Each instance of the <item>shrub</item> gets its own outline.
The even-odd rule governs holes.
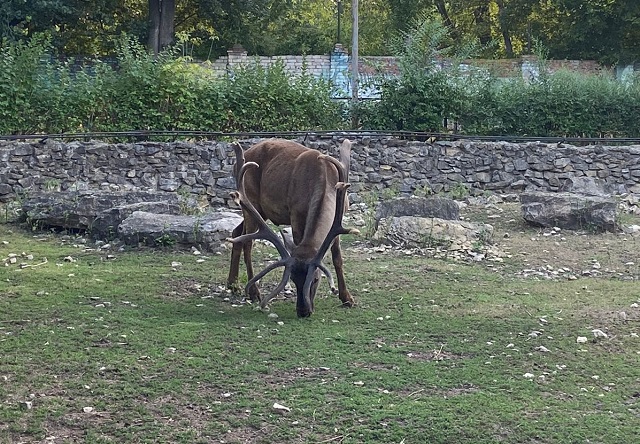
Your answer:
[[[74,67],[74,62],[60,63],[47,56],[50,46],[47,38],[36,38],[27,43],[5,44],[0,49],[0,133],[9,134],[98,131],[157,130],[265,131],[337,129],[343,126],[342,109],[330,97],[330,83],[315,78],[307,73],[297,76],[287,73],[282,62],[265,69],[252,63],[227,78],[216,76],[213,70],[167,51],[156,58],[150,55],[138,44],[124,37],[118,48],[117,69],[98,60],[85,67]]]
[[[44,36],[36,36],[28,42],[4,43],[0,46],[0,134],[146,130],[202,130],[226,132],[309,130],[336,130],[345,128],[349,117],[346,109],[331,99],[331,84],[306,73],[294,75],[287,72],[282,61],[266,67],[251,63],[222,78],[205,65],[196,64],[169,51],[154,57],[133,40],[123,37],[118,47],[116,67],[97,61],[80,67],[74,61],[58,62],[50,56],[50,40]],[[522,79],[500,79],[478,70],[462,70],[455,60],[465,55],[459,52],[453,63],[442,63],[443,56],[448,56],[446,29],[438,22],[422,21],[397,43],[401,77],[381,79],[378,84],[382,94],[380,100],[362,102],[349,111],[357,114],[364,129],[442,132],[452,130],[445,123],[458,122],[463,133],[481,135],[592,136],[640,137],[640,78],[626,83],[607,77],[561,71],[551,75],[543,70],[539,79],[529,82]]]
[[[342,126],[340,105],[330,99],[331,88],[328,82],[315,78],[306,71],[297,76],[288,74],[281,59],[268,67],[264,67],[256,62],[240,67],[225,83],[224,94],[228,108],[228,119],[226,131],[284,131],[298,129],[323,129],[327,128],[338,129]]]

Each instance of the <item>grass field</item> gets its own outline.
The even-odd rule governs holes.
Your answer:
[[[458,262],[354,247],[354,238],[345,237],[347,281],[359,304],[353,309],[341,308],[325,282],[314,314],[308,319],[295,318],[295,300],[274,300],[269,316],[224,290],[229,254],[207,256],[175,251],[118,251],[97,249],[75,236],[29,232],[16,225],[0,224],[0,329],[0,443],[36,442],[139,443],[626,443],[640,442],[640,288],[638,281],[637,241],[615,235],[599,238],[602,245],[587,247],[587,237],[560,242],[541,237],[539,231],[518,227],[502,247],[512,252],[501,264]],[[625,271],[555,279],[524,277],[518,270],[546,266],[571,254],[582,254],[571,267],[597,262],[604,272],[616,251],[625,251]],[[271,250],[261,247],[257,258],[267,259]]]

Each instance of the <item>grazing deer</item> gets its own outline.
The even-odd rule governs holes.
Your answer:
[[[345,139],[340,150],[340,161],[289,140],[270,139],[259,143],[244,152],[238,143],[233,144],[237,160],[235,168],[237,191],[232,193],[232,197],[242,207],[244,221],[233,230],[231,261],[228,284],[231,288],[237,285],[241,250],[243,253],[249,281],[245,288],[246,294],[253,300],[260,300],[260,294],[256,284],[266,274],[279,267],[285,267],[281,282],[261,303],[262,308],[283,289],[291,277],[297,289],[297,316],[309,317],[314,310],[314,299],[322,272],[327,276],[333,292],[337,292],[331,274],[321,261],[330,247],[338,282],[338,295],[344,306],[354,306],[354,301],[346,287],[339,238],[339,234],[360,233],[356,230],[342,227],[342,218],[348,203],[346,198],[351,142]],[[252,243],[256,239],[265,239],[272,243],[282,258],[254,276],[251,260]],[[266,219],[277,225],[291,225],[292,239],[281,238],[267,225]]]

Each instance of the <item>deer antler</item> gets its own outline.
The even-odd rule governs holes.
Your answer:
[[[283,276],[278,286],[265,298],[261,300],[261,307],[264,308],[272,298],[282,291],[288,282],[291,274],[291,268],[294,261],[285,245],[275,232],[271,229],[252,203],[246,196],[244,181],[244,177],[247,170],[260,167],[256,162],[250,162],[244,163],[244,158],[242,158],[242,165],[237,175],[237,191],[230,193],[235,202],[243,208],[247,213],[251,215],[258,225],[258,229],[256,232],[242,235],[229,240],[233,243],[240,243],[250,240],[263,239],[272,243],[279,252],[281,259],[273,263],[249,280],[245,287],[245,292],[259,280],[271,271],[277,268],[284,266]],[[328,278],[332,291],[336,291],[333,278],[329,270],[323,265],[318,267]]]
[[[266,297],[261,300],[261,307],[264,308],[272,298],[282,291],[290,279],[293,265],[295,261],[285,243],[268,225],[265,220],[246,195],[244,179],[247,170],[259,168],[258,164],[254,162],[245,162],[243,150],[240,145],[236,143],[234,149],[237,158],[236,173],[237,191],[231,193],[233,200],[258,224],[258,230],[253,233],[249,233],[230,239],[231,243],[241,243],[251,240],[263,239],[272,243],[279,252],[281,259],[271,264],[247,282],[245,292],[260,279],[273,270],[280,267],[285,267],[281,281],[275,289]],[[331,272],[322,263],[323,258],[334,239],[339,235],[351,233],[359,234],[358,230],[352,228],[348,229],[341,226],[345,208],[346,191],[350,185],[346,182],[347,174],[343,165],[331,156],[321,155],[318,157],[336,165],[339,181],[336,185],[336,209],[332,226],[316,255],[309,263],[322,271],[327,277],[333,293],[337,292]],[[310,275],[306,277],[304,293],[308,297],[312,280]],[[311,267],[307,273],[311,274],[315,272],[315,268]]]
[[[256,162],[250,162],[244,163],[244,158],[242,157],[242,165],[237,174],[237,191],[230,193],[235,202],[241,206],[243,210],[251,216],[258,225],[258,230],[253,233],[245,234],[229,240],[233,243],[241,243],[250,240],[263,239],[272,243],[279,252],[281,259],[270,265],[250,280],[245,287],[245,291],[272,270],[284,266],[285,270],[281,281],[277,288],[261,301],[261,306],[264,308],[269,301],[284,289],[290,277],[291,271],[292,259],[289,252],[283,242],[278,236],[267,224],[250,200],[246,198],[246,194],[244,182],[244,177],[247,170],[260,167]]]
[[[351,184],[346,183],[347,173],[344,166],[338,161],[331,156],[321,155],[320,158],[329,162],[336,166],[338,173],[339,182],[335,185],[336,191],[336,206],[334,218],[332,225],[330,229],[313,260],[313,263],[320,264],[324,256],[328,250],[335,237],[342,234],[360,234],[360,231],[354,228],[345,228],[342,224],[345,209],[346,193]]]

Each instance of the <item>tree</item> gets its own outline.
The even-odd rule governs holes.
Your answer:
[[[149,51],[157,55],[158,53],[172,44],[174,40],[174,31],[175,27],[174,23],[176,10],[176,5],[175,0],[149,0],[149,24],[148,47]]]

